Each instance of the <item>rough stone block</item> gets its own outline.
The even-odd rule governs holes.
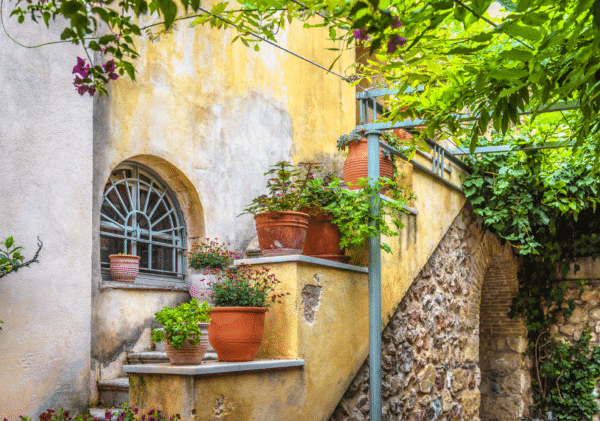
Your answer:
[[[581,307],[577,307],[568,319],[571,324],[576,324],[581,323],[586,321],[588,316],[587,312],[582,308]]]
[[[452,391],[457,392],[465,388],[467,381],[467,371],[463,369],[454,369],[452,375]]]
[[[507,348],[512,351],[519,353],[524,353],[527,347],[527,339],[524,337],[517,336],[507,337]]]
[[[477,363],[479,360],[479,339],[476,337],[471,337],[467,339],[465,344],[463,357],[463,361],[467,363]]]
[[[431,365],[427,365],[419,374],[418,378],[420,391],[423,393],[429,393],[434,385],[436,377],[436,373],[434,367]]]
[[[477,415],[480,405],[480,394],[479,390],[474,390],[470,391],[464,391],[461,395],[464,414],[467,416],[472,416]]]
[[[560,332],[565,335],[569,335],[568,336],[572,335],[574,330],[574,326],[570,324],[568,324],[561,327],[560,328]]]

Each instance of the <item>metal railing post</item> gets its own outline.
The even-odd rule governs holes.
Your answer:
[[[370,401],[370,421],[381,421],[382,413],[382,358],[381,351],[382,347],[381,330],[381,259],[380,238],[379,234],[368,239],[369,267],[368,285],[369,295],[369,363],[370,385],[369,389]],[[368,131],[366,135],[368,142],[368,172],[369,182],[372,186],[380,177],[380,141],[381,131]],[[375,191],[370,199],[371,203],[371,215],[379,214],[379,192]],[[374,219],[369,222],[374,225]]]

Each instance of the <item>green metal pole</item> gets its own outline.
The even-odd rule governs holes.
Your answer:
[[[381,351],[382,347],[381,330],[381,260],[380,237],[378,232],[377,236],[368,238],[369,267],[369,363],[370,385],[369,389],[370,399],[370,421],[381,421],[382,413],[382,399],[381,395],[382,389],[382,358]],[[368,142],[368,170],[369,184],[373,185],[380,177],[380,149],[379,144],[381,131],[368,131],[366,135]],[[379,211],[379,192],[375,191],[370,199],[371,203],[371,215],[377,215]],[[370,224],[376,223],[371,218]]]

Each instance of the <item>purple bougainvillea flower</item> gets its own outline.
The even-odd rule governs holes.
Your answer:
[[[88,87],[84,85],[82,85],[77,88],[78,92],[80,95],[84,95],[88,90]]]
[[[88,89],[88,91],[91,97],[92,96],[93,96],[96,90],[96,87],[94,86],[90,86]]]
[[[397,50],[398,46],[403,46],[407,43],[407,39],[398,35],[392,35],[387,45],[387,52],[390,54],[394,53]]]
[[[104,70],[106,73],[110,73],[114,72],[115,68],[115,65],[114,60],[109,60],[108,62],[103,65]]]
[[[87,78],[88,74],[90,67],[89,65],[86,65],[85,60],[79,57],[77,57],[77,65],[75,65],[72,72],[73,74],[77,73],[83,77],[83,78]]]
[[[398,28],[403,26],[403,25],[400,21],[398,17],[394,17],[395,21],[391,26],[393,28]]]
[[[354,30],[353,31],[353,35],[356,40],[363,41],[368,39],[369,38],[365,30],[363,29],[356,29]]]
[[[108,75],[109,79],[114,80],[118,79],[119,77],[119,75],[113,72]]]

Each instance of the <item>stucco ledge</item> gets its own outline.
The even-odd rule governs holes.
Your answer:
[[[153,364],[127,365],[123,366],[123,371],[127,373],[138,374],[151,374],[199,376],[208,375],[232,373],[248,371],[259,371],[297,367],[303,367],[306,362],[302,359],[267,359],[244,362],[224,362],[216,361],[204,362],[200,365],[184,366],[175,366],[167,363]]]

